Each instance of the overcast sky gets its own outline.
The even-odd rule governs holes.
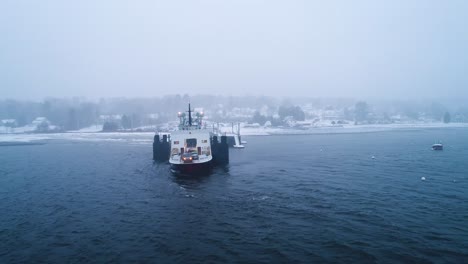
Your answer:
[[[1,0],[0,5],[0,98],[40,99],[46,96],[83,96],[93,98],[104,96],[124,96],[135,97],[177,93],[204,94],[251,95],[403,98],[412,97],[468,97],[468,0],[445,0],[435,1],[422,0],[354,1],[234,0],[141,1],[93,0],[89,1],[15,0]]]

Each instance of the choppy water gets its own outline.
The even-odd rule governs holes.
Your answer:
[[[43,145],[0,147],[0,263],[42,262],[47,263],[116,262],[181,263],[268,262],[275,263],[299,262],[418,263],[468,263],[468,129],[435,129],[428,130],[357,134],[292,136],[247,137],[248,144],[245,150],[231,150],[231,163],[228,168],[215,170],[210,176],[192,178],[173,176],[166,164],[152,164],[150,144],[135,141],[89,142],[52,140]],[[442,152],[430,151],[430,145],[436,140],[442,140],[447,148]]]

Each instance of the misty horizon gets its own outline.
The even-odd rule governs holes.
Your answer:
[[[381,125],[396,124],[411,124],[448,123],[452,122],[463,126],[468,120],[468,106],[464,100],[448,101],[440,100],[371,100],[336,98],[325,98],[249,96],[227,96],[197,95],[193,96],[176,94],[159,97],[133,98],[102,98],[93,101],[78,97],[68,98],[49,98],[39,101],[0,100],[0,133],[10,133],[25,130],[37,130],[33,124],[42,123],[53,126],[52,128],[38,127],[46,132],[75,131],[106,123],[112,124],[113,130],[120,129],[137,129],[141,131],[153,131],[162,125],[177,119],[177,113],[187,109],[187,104],[191,103],[193,109],[204,112],[208,120],[218,122],[241,122],[245,124],[255,124],[279,127],[294,127],[298,122],[307,121],[315,126],[340,125],[354,123],[354,125],[367,124],[377,124]]]
[[[97,97],[75,96],[66,96],[62,97],[56,96],[47,96],[40,98],[31,99],[23,98],[0,98],[0,105],[8,102],[25,103],[36,103],[43,104],[47,102],[60,101],[73,103],[98,103],[102,101],[114,102],[119,101],[125,102],[134,101],[150,102],[153,100],[159,101],[167,99],[171,100],[178,97],[182,98],[180,107],[186,109],[186,104],[191,103],[199,107],[204,107],[210,105],[214,100],[218,99],[221,104],[227,100],[232,99],[238,102],[243,100],[247,101],[264,100],[276,102],[276,105],[292,104],[297,105],[309,104],[317,106],[348,104],[349,105],[362,101],[378,106],[401,103],[415,106],[419,104],[429,104],[434,103],[441,104],[450,109],[455,110],[461,108],[468,109],[468,103],[465,98],[455,97],[419,98],[401,98],[357,97],[311,97],[289,96],[253,95],[246,94],[242,95],[201,94],[164,94],[166,95],[146,96],[148,97],[138,96],[131,97],[123,96],[109,96]],[[262,107],[259,105],[251,107],[256,108]]]
[[[0,46],[0,85],[3,99],[41,100],[46,97],[84,97],[92,99],[103,97],[151,97],[172,94],[192,94],[308,97],[413,99],[468,98],[468,76],[465,69],[468,58],[468,29],[465,16],[468,10],[468,3],[459,0],[441,3],[423,1],[396,1],[381,3],[370,1],[335,1],[326,3],[306,1],[239,1],[231,2],[205,1],[159,2],[145,1],[130,4],[124,1],[83,1],[71,3],[50,0],[38,2],[31,1],[2,3],[0,31],[4,40]]]
[[[168,94],[163,94],[144,96],[139,95],[129,96],[119,96],[115,95],[99,96],[70,95],[66,96],[51,96],[29,97],[6,97],[0,98],[0,101],[6,101],[10,100],[22,102],[38,102],[38,103],[50,100],[77,100],[82,101],[97,102],[100,100],[128,100],[151,99],[157,99],[179,95],[181,96],[188,95],[189,98],[202,96],[223,97],[237,97],[235,98],[249,97],[260,98],[265,97],[277,100],[317,100],[332,100],[357,101],[386,102],[442,102],[447,104],[454,103],[458,105],[468,105],[468,97],[458,96],[449,96],[445,95],[428,97],[403,97],[353,96],[290,96],[258,94],[210,94],[206,93],[192,94],[188,94],[166,93]],[[188,99],[186,103],[191,102]]]

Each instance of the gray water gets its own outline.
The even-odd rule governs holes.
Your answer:
[[[230,150],[231,162],[228,167],[215,169],[209,176],[184,177],[171,174],[168,165],[152,163],[151,143],[124,141],[111,142],[101,141],[93,142],[62,140],[47,141],[42,145],[0,147],[0,263],[103,263],[130,263],[222,263],[226,262],[285,263],[295,262],[422,263],[468,263],[468,129],[430,129],[425,130],[355,134],[245,137],[248,143],[244,150]],[[447,148],[441,152],[431,151],[429,146],[437,140],[442,140]]]

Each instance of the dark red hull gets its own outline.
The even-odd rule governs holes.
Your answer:
[[[191,174],[201,174],[210,172],[212,168],[212,161],[208,161],[210,162],[199,163],[195,163],[177,164],[171,164],[171,171],[176,172],[174,173]]]

